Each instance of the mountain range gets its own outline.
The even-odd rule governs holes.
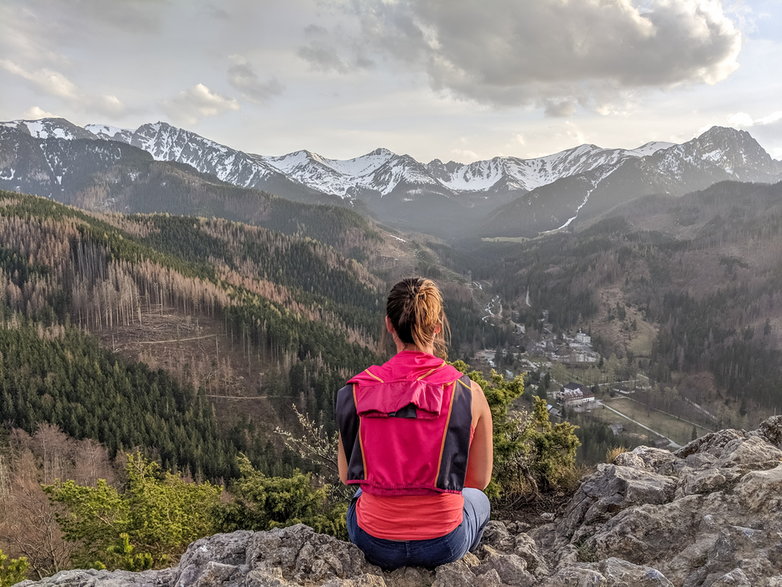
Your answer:
[[[132,161],[181,163],[224,184],[271,193],[302,202],[346,205],[365,209],[384,223],[452,239],[480,236],[534,236],[544,231],[559,230],[600,217],[613,207],[652,193],[678,196],[724,180],[775,182],[782,178],[782,163],[772,158],[747,132],[718,126],[683,144],[652,142],[635,149],[607,149],[592,145],[582,145],[543,157],[531,159],[499,157],[467,164],[434,160],[426,164],[382,148],[352,159],[335,160],[304,150],[280,156],[267,156],[243,152],[162,122],[142,125],[133,131],[94,123],[82,128],[61,118],[0,122],[0,188],[45,195],[61,201],[77,203],[88,186],[102,185],[102,201],[89,204],[119,211],[136,211],[133,205],[114,194],[113,186],[137,179],[135,169],[123,178],[116,164]],[[75,148],[67,143],[79,144],[79,165],[64,151]]]

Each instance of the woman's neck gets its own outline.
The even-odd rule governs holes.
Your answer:
[[[434,356],[434,350],[433,346],[419,347],[412,343],[406,343],[402,342],[397,339],[395,343],[397,353],[404,351],[414,351],[423,352]]]

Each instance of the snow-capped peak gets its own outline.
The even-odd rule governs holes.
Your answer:
[[[117,127],[101,124],[87,124],[84,128],[99,138],[106,140],[123,140],[123,142],[128,142],[130,141],[124,138],[132,136],[134,131],[130,129],[124,129]]]
[[[4,123],[5,127],[14,127],[18,129],[24,129],[32,136],[39,139],[48,139],[52,138],[57,139],[71,140],[76,139],[94,139],[95,137],[92,133],[62,118],[45,118],[36,120],[17,120]]]
[[[529,191],[561,179],[585,173],[596,172],[595,177],[604,177],[627,160],[646,160],[675,178],[683,173],[684,167],[699,162],[722,169],[730,176],[739,179],[764,169],[772,177],[778,166],[748,133],[728,128],[715,127],[682,145],[663,142],[651,142],[634,149],[609,149],[590,144],[584,144],[549,155],[529,159],[498,157],[466,164],[435,159],[424,165],[408,155],[398,155],[383,147],[350,159],[331,159],[305,149],[279,156],[248,154],[163,122],[144,124],[134,131],[101,124],[91,124],[81,128],[63,119],[51,118],[0,123],[4,127],[12,127],[41,139],[51,138],[70,139],[86,138],[125,142],[148,152],[157,160],[174,161],[187,164],[202,172],[238,186],[265,189],[271,185],[276,189],[288,182],[325,194],[351,199],[369,193],[386,195],[400,187],[407,191],[422,189],[428,192],[471,198],[477,194],[494,192],[505,193]]]

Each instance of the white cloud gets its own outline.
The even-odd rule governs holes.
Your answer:
[[[38,106],[32,106],[23,113],[22,118],[24,119],[31,120],[45,118],[56,118],[61,117],[54,113],[47,111],[43,109]]]
[[[99,113],[112,117],[116,117],[122,115],[126,109],[122,101],[116,95],[102,95],[90,101],[91,110],[94,110]]]
[[[733,114],[728,117],[728,123],[732,126],[740,128],[752,127],[753,123],[753,119],[748,113],[744,112],[738,112]]]
[[[69,99],[74,99],[79,95],[76,87],[70,80],[60,73],[47,68],[43,68],[30,70],[22,67],[17,63],[7,59],[0,59],[0,67],[8,72],[24,79],[29,82],[38,90],[53,96]]]
[[[777,110],[756,118],[745,112],[737,112],[727,117],[727,121],[729,125],[748,131],[774,158],[778,159],[782,158],[782,111]]]
[[[762,126],[779,123],[782,119],[782,111],[777,111],[764,117],[760,118],[754,122],[754,125],[760,125]]]
[[[782,111],[776,111],[762,117],[754,118],[749,114],[745,112],[738,112],[731,115],[727,118],[729,125],[745,129],[756,127],[761,127],[773,125],[782,122]]]
[[[577,105],[576,101],[568,98],[562,99],[547,99],[543,101],[545,115],[551,117],[570,117],[575,113]]]
[[[214,116],[230,110],[238,110],[240,106],[236,98],[228,98],[214,92],[201,82],[194,86],[179,93],[175,98],[164,103],[163,106],[167,113],[174,119],[182,121],[188,124],[196,124],[201,118]]]
[[[307,43],[298,49],[298,55],[310,64],[311,68],[316,71],[334,71],[344,74],[357,70],[371,68],[375,64],[368,56],[364,42],[355,36],[348,33],[339,26],[333,31],[318,25],[309,25],[304,30]]]
[[[455,148],[450,150],[453,156],[455,161],[462,163],[470,163],[481,159],[481,157],[475,152],[469,149],[461,149]]]
[[[124,113],[126,107],[117,96],[111,95],[89,96],[61,73],[45,68],[29,70],[8,59],[1,59],[0,68],[29,82],[34,89],[50,96],[64,100],[70,107],[89,112],[96,112],[100,114],[115,117]],[[29,111],[43,110],[34,105]],[[40,118],[46,116],[32,116],[30,118]]]

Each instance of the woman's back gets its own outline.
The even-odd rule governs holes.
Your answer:
[[[340,434],[339,460],[341,481],[361,486],[347,515],[350,538],[363,549],[370,560],[387,568],[409,564],[432,566],[460,558],[469,548],[476,547],[489,514],[489,502],[481,491],[490,481],[492,460],[491,415],[482,390],[461,373],[433,354],[436,346],[444,350],[443,332],[447,327],[439,291],[431,281],[415,278],[399,282],[392,290],[387,305],[386,326],[397,347],[397,354],[385,364],[371,367],[352,378],[338,394],[337,417]]]

